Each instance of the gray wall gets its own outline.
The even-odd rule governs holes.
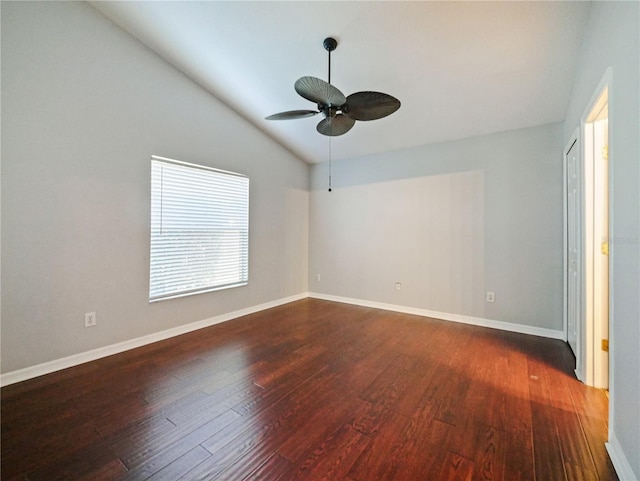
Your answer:
[[[333,163],[333,192],[327,192],[328,167],[326,163],[312,167],[309,287],[312,292],[562,331],[563,327],[562,304],[562,131],[560,123],[420,147]],[[485,302],[485,291],[495,291],[495,304]],[[395,282],[403,283],[400,291],[395,290]]]
[[[640,479],[640,245],[640,198],[638,191],[640,172],[640,45],[640,2],[597,2],[592,7],[578,62],[572,95],[564,124],[564,141],[568,141],[571,134],[580,124],[581,118],[607,67],[612,67],[612,86],[609,94],[610,136],[611,199],[612,205],[611,230],[612,276],[610,280],[612,301],[611,334],[611,349],[614,377],[611,387],[612,417],[610,421],[612,430],[634,471],[636,479]]]
[[[2,373],[11,371],[301,293],[307,292],[308,212],[309,168],[85,3],[2,2]],[[152,304],[148,304],[150,159],[153,154],[243,173],[250,177],[250,275],[249,286]],[[83,328],[84,312],[96,311],[98,324],[95,328]]]

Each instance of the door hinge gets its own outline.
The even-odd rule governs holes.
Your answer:
[[[608,256],[609,254],[609,245],[608,241],[605,241],[601,243],[601,253]]]
[[[602,339],[601,343],[601,347],[603,351],[608,352],[609,350],[609,343],[608,339]]]

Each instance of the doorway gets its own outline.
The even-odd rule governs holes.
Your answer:
[[[609,268],[611,264],[609,256],[610,238],[609,211],[609,115],[610,71],[608,71],[595,93],[581,121],[581,129],[575,132],[564,150],[565,206],[565,323],[566,339],[576,358],[576,376],[587,385],[605,389],[609,389]]]
[[[605,85],[586,116],[583,124],[584,168],[584,205],[585,209],[584,222],[585,254],[584,260],[585,286],[584,318],[585,334],[585,352],[584,367],[585,383],[600,388],[608,389],[609,379],[609,355],[608,351],[609,327],[609,138],[608,86]]]

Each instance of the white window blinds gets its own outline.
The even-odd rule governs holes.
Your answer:
[[[151,218],[150,281],[149,300],[153,301],[244,285],[248,283],[248,229],[249,179],[242,175],[153,156],[152,160],[151,179]]]

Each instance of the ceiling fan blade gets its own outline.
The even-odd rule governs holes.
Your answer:
[[[366,121],[379,119],[389,115],[399,109],[401,104],[399,100],[390,95],[378,92],[368,91],[364,91],[349,95],[346,100],[346,104],[342,109],[345,115],[353,119],[360,121]]]
[[[296,81],[294,87],[297,93],[306,99],[323,106],[334,106],[338,107],[343,105],[346,101],[344,94],[334,86],[318,78],[309,76],[305,76]]]
[[[291,111],[287,111],[271,115],[265,118],[267,120],[287,120],[303,118],[310,117],[315,115],[319,113],[319,111],[307,110],[295,110]]]
[[[317,126],[317,131],[322,134],[328,136],[339,136],[344,134],[350,130],[355,124],[355,120],[344,115],[339,114],[334,117],[328,117],[322,120]]]

